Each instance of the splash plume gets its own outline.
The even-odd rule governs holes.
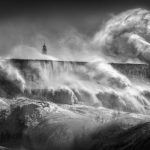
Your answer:
[[[121,61],[124,62],[128,61],[130,59],[144,61],[149,62],[150,54],[150,43],[149,45],[150,37],[149,35],[150,31],[150,13],[149,11],[144,9],[139,8],[137,9],[132,9],[124,12],[113,17],[109,20],[106,23],[102,30],[101,30],[97,33],[96,34],[94,38],[94,44],[96,44],[99,46],[99,50],[103,51],[104,54],[108,56],[112,57]]]

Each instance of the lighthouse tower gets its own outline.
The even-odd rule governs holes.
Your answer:
[[[47,48],[45,44],[45,42],[42,48],[42,54],[46,54],[45,55],[47,54]]]

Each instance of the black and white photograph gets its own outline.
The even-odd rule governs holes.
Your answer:
[[[0,150],[150,150],[150,0],[98,0],[84,1],[66,0],[56,1],[36,0],[1,0],[0,3]]]

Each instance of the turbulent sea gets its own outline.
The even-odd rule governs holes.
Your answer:
[[[126,65],[108,64],[100,61],[88,62],[76,62],[41,60],[8,59],[8,60],[0,60],[0,141],[1,149],[28,150],[72,150],[77,149],[94,150],[121,150],[134,149],[138,150],[145,149],[150,147],[150,116],[150,93],[148,65],[135,65],[131,64]]]

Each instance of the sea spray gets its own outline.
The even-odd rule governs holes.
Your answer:
[[[22,91],[24,90],[26,85],[25,86],[25,81],[19,70],[13,66],[10,62],[10,61],[5,60],[1,60],[0,63],[0,69],[1,75],[6,76],[4,77],[18,85]]]
[[[79,104],[90,105],[99,107],[99,106],[117,110],[119,111],[134,112],[143,113],[147,113],[148,109],[150,105],[148,93],[150,90],[145,91],[145,87],[137,85],[130,79],[125,76],[113,68],[110,64],[99,61],[89,62],[78,62],[43,60],[27,60],[15,59],[11,59],[0,64],[3,68],[3,72],[6,72],[10,80],[18,80],[21,84],[20,88],[25,90],[21,95],[36,99],[40,99],[48,101],[52,101],[56,103],[69,104]],[[10,69],[15,68],[13,71]]]

